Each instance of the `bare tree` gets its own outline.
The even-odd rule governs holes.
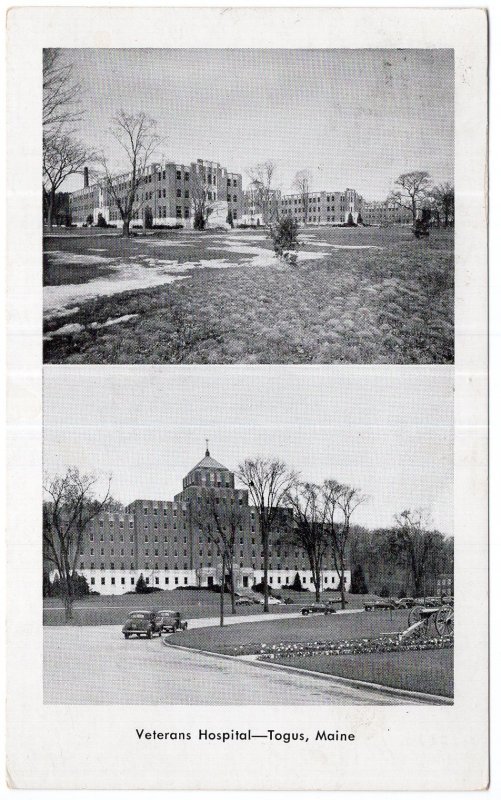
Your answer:
[[[64,130],[67,134],[70,128],[81,119],[83,113],[80,103],[82,90],[80,84],[72,79],[73,65],[65,61],[63,51],[58,48],[44,48],[43,53],[43,102],[42,119],[44,135],[57,134]]]
[[[438,212],[442,215],[444,227],[448,227],[450,222],[454,215],[455,195],[454,186],[447,182],[447,183],[435,186],[431,191],[431,196],[435,202]]]
[[[249,169],[248,174],[251,180],[251,188],[254,194],[258,209],[262,212],[264,225],[268,225],[272,221],[278,217],[278,205],[275,192],[272,188],[273,177],[276,170],[276,164],[270,160],[260,163]]]
[[[353,513],[359,505],[365,501],[366,497],[357,489],[341,484],[334,480],[326,480],[323,485],[323,496],[325,504],[325,522],[331,543],[335,567],[340,579],[341,606],[343,610],[346,604],[345,593],[345,574],[349,549],[351,529],[351,518]]]
[[[65,475],[46,479],[44,486],[47,499],[43,506],[43,546],[44,558],[56,569],[62,587],[66,621],[71,620],[74,597],[74,579],[77,561],[81,548],[84,532],[92,521],[107,505],[110,495],[110,478],[104,500],[96,501],[93,490],[98,478],[92,475],[81,475],[77,468],[69,467]]]
[[[277,459],[268,459],[257,457],[246,459],[238,468],[237,477],[247,488],[258,516],[263,551],[264,591],[264,613],[269,611],[268,599],[269,595],[268,580],[270,537],[273,527],[283,519],[283,506],[288,494],[297,480],[295,473],[287,468],[284,462]]]
[[[194,215],[194,228],[198,230],[203,230],[206,226],[208,219],[214,208],[214,202],[216,199],[216,192],[215,188],[208,184],[206,171],[202,164],[197,164],[195,169],[191,173],[190,186]]]
[[[321,487],[313,483],[307,483],[296,482],[292,489],[288,492],[286,498],[287,504],[292,510],[292,524],[285,534],[283,539],[284,543],[289,543],[303,550],[307,554],[314,584],[316,601],[320,601],[323,563],[330,544],[326,522],[326,514],[327,508],[324,495]]]
[[[411,510],[407,509],[395,516],[395,528],[389,532],[388,542],[390,554],[399,558],[404,565],[408,566],[413,583],[415,596],[426,592],[425,581],[427,570],[439,569],[444,553],[443,543],[444,537],[438,532],[431,529],[431,520],[428,513],[422,509]]]
[[[429,173],[424,171],[414,171],[407,173],[401,174],[395,182],[397,188],[392,192],[389,199],[394,201],[401,207],[411,211],[414,223],[417,217],[417,213],[422,203],[426,198],[431,185],[431,181]]]
[[[234,564],[235,546],[238,529],[242,522],[243,517],[239,507],[235,503],[225,502],[232,500],[211,489],[200,500],[197,504],[195,514],[195,521],[200,530],[215,547],[222,559],[222,569],[220,593],[220,625],[224,626],[224,592],[227,573],[229,577],[232,615],[236,613],[234,575]]]
[[[102,153],[98,160],[103,172],[102,182],[108,194],[109,200],[113,200],[119,211],[123,224],[123,236],[128,238],[130,231],[130,224],[133,218],[134,212],[139,210],[146,201],[144,196],[140,202],[138,192],[140,186],[144,183],[153,153],[161,141],[156,131],[156,122],[144,113],[140,112],[135,114],[126,112],[122,109],[113,117],[111,132],[125,154],[128,168],[127,175],[110,170],[108,159]]]
[[[49,226],[52,226],[56,199],[56,194],[60,187],[69,176],[83,172],[84,166],[95,158],[94,154],[81,143],[68,134],[61,133],[57,134],[54,133],[44,138],[43,155],[43,185],[47,206],[47,219]]]
[[[303,219],[305,226],[308,219],[308,213],[309,199],[311,184],[311,173],[307,170],[302,170],[297,172],[293,181],[292,186],[293,190],[300,195],[301,203],[303,211]]]

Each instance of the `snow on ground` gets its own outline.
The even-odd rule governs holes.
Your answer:
[[[216,269],[238,267],[267,267],[280,268],[281,264],[276,258],[272,250],[256,245],[256,238],[264,240],[265,236],[238,235],[238,241],[231,235],[218,234],[210,237],[214,244],[205,247],[209,251],[223,251],[242,257],[237,261],[221,258],[203,258],[192,261],[181,262],[177,260],[161,259],[144,255],[129,256],[127,261],[120,261],[116,259],[90,254],[74,254],[62,251],[51,252],[47,254],[50,260],[66,264],[70,267],[75,264],[107,264],[108,275],[98,275],[84,283],[55,285],[44,286],[44,314],[46,318],[62,315],[69,306],[102,296],[109,296],[121,292],[144,289],[167,284],[187,277],[192,270],[203,269]],[[304,262],[324,258],[328,253],[321,251],[298,251],[298,262]],[[193,244],[188,240],[163,240],[161,244],[173,248],[183,244]],[[159,241],[145,243],[157,247]]]
[[[109,264],[113,259],[109,257],[105,257],[97,255],[92,255],[81,253],[71,253],[67,251],[51,251],[44,254],[49,257],[50,261],[57,263],[63,263],[68,266],[76,265],[95,264]]]

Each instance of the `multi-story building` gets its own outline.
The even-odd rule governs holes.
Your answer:
[[[240,220],[243,212],[242,178],[240,174],[230,172],[218,163],[200,159],[187,165],[170,162],[151,164],[146,170],[138,189],[133,215],[132,225],[170,225],[181,224],[186,227],[192,227],[194,216],[194,197],[202,184],[206,193],[206,204],[211,210],[208,222],[210,226],[227,224],[228,214],[231,210],[233,220]],[[106,222],[118,226],[122,225],[121,215],[112,192],[108,191],[105,184],[96,183],[89,186],[88,171],[84,170],[84,187],[70,194],[70,206],[72,222],[80,226],[86,224],[90,216],[96,225],[100,213]],[[124,200],[131,187],[131,174],[124,174],[114,179],[114,191],[119,196],[123,191]]]
[[[356,224],[362,223],[366,225],[380,226],[391,225],[412,225],[412,213],[391,199],[380,201],[367,201],[354,190],[346,188],[344,192],[332,191],[309,192],[307,200],[307,209],[305,209],[306,198],[299,194],[282,195],[278,190],[274,191],[270,200],[268,218],[271,218],[271,211],[277,209],[281,216],[290,215],[300,224],[323,225],[347,224],[350,220]],[[244,192],[242,221],[248,224],[260,226],[266,224],[259,192],[254,189],[249,189]]]
[[[408,225],[412,224],[412,212],[401,206],[395,201],[391,199],[380,201],[363,201],[361,211],[362,219],[364,224],[376,226],[395,225]]]
[[[242,222],[249,225],[254,225],[258,227],[268,224],[269,221],[275,219],[279,216],[281,209],[281,194],[280,190],[270,190],[267,199],[263,201],[263,192],[258,189],[251,187],[244,192],[243,197],[243,211]]]
[[[214,523],[216,512],[221,524],[232,523],[235,537],[233,570],[236,588],[245,589],[261,581],[264,574],[264,558],[257,510],[249,503],[248,490],[235,487],[235,475],[212,457],[207,449],[204,457],[183,479],[181,491],[171,500],[135,500],[122,511],[104,512],[94,519],[85,532],[77,561],[77,572],[85,577],[91,589],[104,594],[117,594],[133,590],[141,574],[148,586],[169,590],[181,586],[195,586],[210,587],[221,582],[222,558],[215,539],[207,536],[207,526]],[[291,517],[288,509],[282,508],[270,544],[268,582],[275,589],[293,584],[297,572],[304,587],[313,591],[314,586],[306,553],[296,546],[284,543],[284,524]],[[323,590],[339,588],[340,578],[331,559],[327,557],[322,577]],[[346,588],[350,586],[350,571],[346,570],[343,577]]]
[[[364,199],[353,189],[345,189],[345,192],[333,191],[309,192],[307,199],[307,208],[305,208],[306,196],[299,194],[282,195],[280,209],[282,215],[289,214],[300,223],[304,223],[316,225],[339,224],[347,223],[351,219],[355,224],[359,221]]]

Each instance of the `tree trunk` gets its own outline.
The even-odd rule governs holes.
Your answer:
[[[233,559],[232,559],[229,573],[230,577],[230,585],[231,607],[231,612],[234,616],[236,614],[235,595],[234,577],[233,564]]]
[[[65,586],[65,595],[63,599],[65,618],[65,623],[71,622],[73,618],[73,598],[72,593],[71,578],[68,572],[64,582],[60,583]]]
[[[48,208],[48,224],[49,228],[53,228],[53,218],[55,202],[55,192],[52,188],[49,193]]]
[[[222,559],[222,570],[220,590],[220,627],[224,626],[224,598],[225,580],[226,566],[224,553]]]
[[[268,583],[268,541],[269,537],[267,531],[265,531],[262,539],[264,551],[264,575],[263,579],[264,583],[264,601],[263,612],[268,614],[269,610],[269,606],[268,599],[269,594]]]
[[[341,605],[341,609],[344,610],[346,606],[345,592],[344,573],[345,569],[344,564],[344,559],[342,559],[340,565],[340,583]]]
[[[130,235],[130,221],[124,219],[123,222],[123,229],[122,233],[123,237],[128,238]]]

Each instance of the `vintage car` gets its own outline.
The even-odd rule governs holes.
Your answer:
[[[305,606],[301,608],[301,614],[304,616],[317,613],[329,614],[336,613],[335,602],[331,601],[327,603],[319,603],[315,602],[311,604]]]
[[[396,600],[395,603],[396,607],[401,608],[412,608],[415,604],[416,606],[416,601],[414,598],[408,597],[404,597]]]
[[[396,602],[390,598],[383,599],[378,599],[364,604],[364,611],[388,610],[392,610],[398,608]]]
[[[180,612],[171,610],[162,610],[158,612],[160,620],[160,627],[162,632],[170,632],[174,633],[178,630],[186,630],[188,626],[188,622],[182,619]]]
[[[254,605],[255,601],[251,598],[246,596],[237,596],[235,600],[235,604],[238,605]]]
[[[130,612],[127,620],[122,629],[122,632],[126,639],[134,635],[138,637],[143,636],[150,639],[155,634],[161,635],[161,629],[160,625],[161,619],[157,611],[137,610]]]

